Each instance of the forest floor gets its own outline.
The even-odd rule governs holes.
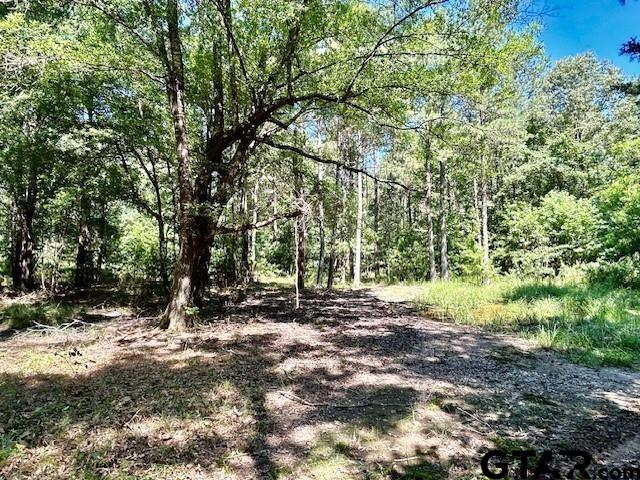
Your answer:
[[[412,479],[469,478],[480,477],[479,458],[489,447],[546,449],[583,448],[607,464],[633,465],[640,457],[640,373],[628,370],[580,366],[523,338],[432,320],[398,299],[385,297],[382,288],[339,292],[305,291],[301,310],[293,310],[292,290],[266,285],[251,291],[244,301],[202,313],[203,320],[193,332],[176,337],[155,329],[155,319],[122,299],[104,300],[110,296],[73,298],[58,302],[56,311],[68,308],[78,320],[67,327],[0,331],[0,478],[67,479],[125,478],[174,479]],[[17,299],[8,299],[3,308],[16,308]],[[22,303],[36,305],[41,300],[35,298]]]

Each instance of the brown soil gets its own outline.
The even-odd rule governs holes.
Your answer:
[[[406,304],[383,301],[371,290],[340,292],[305,292],[300,310],[294,311],[291,291],[265,287],[252,291],[243,303],[206,314],[208,320],[191,333],[175,337],[154,328],[155,319],[137,317],[133,311],[104,306],[90,311],[83,323],[61,331],[45,331],[6,335],[0,345],[0,478],[28,478],[345,479],[439,478],[479,476],[479,457],[490,447],[547,449],[584,448],[601,462],[631,464],[640,457],[640,373],[613,369],[593,369],[576,365],[525,340],[423,318]]]

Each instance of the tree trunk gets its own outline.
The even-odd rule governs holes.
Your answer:
[[[168,251],[164,220],[162,214],[160,214],[157,220],[158,232],[159,254],[159,261],[160,277],[164,288],[167,292],[169,290],[170,284],[168,269]]]
[[[86,288],[92,285],[92,263],[91,240],[91,233],[89,225],[89,219],[91,206],[90,201],[84,194],[81,194],[79,204],[80,221],[79,230],[74,284],[76,288]]]
[[[373,211],[374,217],[373,222],[373,226],[375,238],[374,266],[374,273],[377,282],[380,276],[380,255],[379,232],[379,188],[377,178],[374,182],[374,200]]]
[[[35,281],[34,272],[35,268],[34,245],[33,222],[33,216],[24,211],[18,213],[19,223],[19,227],[17,233],[13,273],[13,288],[24,291],[33,289],[35,285]]]
[[[247,229],[242,232],[241,255],[241,282],[245,285],[250,282],[251,270],[249,257],[250,253],[250,233]],[[240,217],[243,224],[249,223],[248,199],[245,185],[241,193],[240,212]]]
[[[334,221],[332,225],[331,238],[331,243],[329,265],[327,283],[327,289],[332,289],[334,283],[337,257],[336,259],[336,249],[337,235],[339,216],[339,211],[335,211]],[[335,179],[335,183],[337,189],[339,186],[339,168],[340,167],[336,166]]]
[[[295,219],[296,224],[294,230],[294,239],[295,261],[295,275],[296,279],[295,288],[295,303],[294,308],[299,310],[300,306],[300,296],[301,284],[300,277],[301,273],[300,268],[300,230],[298,226],[298,218]],[[302,280],[302,284],[304,284],[304,277]]]
[[[482,232],[481,211],[479,197],[479,193],[477,177],[475,175],[473,178],[473,195],[474,211],[474,215],[476,223],[476,233],[477,235],[476,240],[478,248],[481,249],[483,244],[482,239]]]
[[[278,207],[278,201],[277,203],[278,197],[278,193],[276,188],[274,187],[272,194],[272,213],[274,217],[277,215]],[[275,239],[277,239],[279,235],[279,224],[277,220],[276,220],[272,223],[273,231],[273,235]]]
[[[490,270],[489,247],[490,249],[489,240],[488,215],[489,204],[487,179],[483,174],[481,188],[481,234],[482,256],[482,266],[483,282],[488,281]]]
[[[145,170],[153,186],[155,199],[155,217],[158,229],[158,248],[160,277],[165,291],[169,291],[170,285],[168,267],[168,252],[165,228],[164,210],[160,186],[160,182],[158,178],[155,159],[149,150],[148,156],[151,161],[151,171]],[[141,163],[144,169],[144,162]]]
[[[250,281],[254,284],[257,280],[257,229],[253,228],[250,233],[250,256],[249,260],[250,266]],[[253,190],[252,199],[252,224],[256,226],[258,219],[258,205],[259,183],[258,177],[256,178]]]
[[[37,201],[37,172],[32,164],[25,195],[16,202],[18,226],[15,244],[13,264],[13,288],[24,291],[31,290],[35,287],[35,259],[34,250],[35,246],[33,226]]]
[[[341,284],[347,284],[347,274],[350,267],[351,249],[345,249],[343,257],[340,263]],[[342,198],[340,211],[344,211],[347,205],[347,188],[350,187],[352,182],[349,181],[349,185],[346,185],[346,178],[345,180],[345,184],[343,184],[342,193]]]
[[[357,178],[357,205],[356,228],[355,248],[354,255],[354,279],[353,284],[355,288],[359,288],[361,281],[361,253],[362,239],[363,217],[363,180],[362,173],[358,171]]]
[[[320,286],[322,283],[322,279],[324,271],[325,255],[325,220],[323,200],[321,196],[319,199],[318,212],[319,243],[319,255],[317,273],[316,282],[316,286]],[[323,170],[321,165],[318,165],[318,179],[319,183],[322,183],[323,177]]]
[[[425,178],[426,190],[425,194],[426,206],[427,235],[428,251],[428,257],[429,269],[427,273],[427,277],[431,282],[437,279],[436,261],[435,254],[435,244],[433,218],[433,202],[432,179],[431,165],[430,158],[427,158],[425,166]],[[428,156],[430,156],[430,152],[428,152]]]
[[[439,178],[440,188],[440,210],[439,214],[440,218],[440,257],[441,277],[444,281],[449,279],[447,233],[447,192],[446,169],[446,163],[444,160],[440,160],[440,174]]]
[[[305,232],[306,226],[305,215],[301,215],[296,218],[295,226],[296,230],[296,270],[297,274],[296,276],[297,288],[302,291],[305,287],[306,266],[305,243]],[[304,193],[302,172],[300,170],[301,165],[297,164],[294,172],[295,178],[295,190],[296,202],[300,207],[304,202]]]
[[[188,144],[184,82],[184,71],[181,40],[179,35],[178,0],[167,0],[167,23],[170,55],[166,55],[168,62],[167,94],[174,130],[178,175],[179,203],[179,252],[174,269],[173,281],[169,301],[161,322],[161,327],[181,332],[193,324],[187,312],[192,302],[193,277],[196,264],[203,253],[202,241],[196,242],[194,213],[192,207],[194,192],[192,166]],[[164,42],[160,39],[159,49],[163,49]]]

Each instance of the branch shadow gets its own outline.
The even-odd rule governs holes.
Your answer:
[[[330,478],[443,478],[478,469],[478,455],[502,439],[519,439],[539,448],[584,447],[603,460],[613,454],[618,446],[633,439],[640,426],[637,403],[640,380],[636,373],[578,367],[546,351],[523,347],[510,337],[484,333],[474,329],[429,321],[406,305],[392,305],[374,298],[365,290],[341,293],[305,292],[302,311],[293,310],[290,290],[262,289],[251,292],[245,303],[226,307],[223,316],[184,338],[161,337],[154,343],[148,337],[148,325],[126,334],[137,341],[112,341],[109,360],[76,374],[0,373],[0,430],[8,447],[0,449],[0,474],[17,478],[103,477],[117,473],[155,478],[213,478],[222,474],[241,479],[309,478],[321,467],[343,475]],[[46,457],[55,458],[55,466],[47,466]]]

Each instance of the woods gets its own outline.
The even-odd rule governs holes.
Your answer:
[[[534,0],[70,0],[0,2],[0,467],[6,456],[16,462],[15,478],[36,478],[19,450],[36,456],[37,433],[67,432],[60,411],[69,412],[68,425],[92,425],[89,415],[75,405],[59,410],[75,381],[92,384],[113,407],[120,426],[112,447],[113,465],[89,465],[93,460],[75,459],[97,476],[67,466],[67,478],[116,478],[116,463],[136,478],[164,478],[120,463],[125,453],[113,453],[120,440],[136,451],[122,431],[144,418],[215,418],[220,413],[198,403],[213,388],[238,423],[244,415],[252,418],[237,435],[256,469],[229,467],[230,476],[198,476],[189,468],[184,478],[445,478],[436,476],[392,476],[403,459],[376,460],[382,474],[358,449],[373,448],[354,431],[329,459],[353,469],[342,477],[310,471],[318,462],[279,469],[264,455],[274,434],[285,435],[265,419],[286,400],[313,411],[314,426],[337,421],[334,411],[353,408],[344,401],[396,426],[408,424],[377,407],[394,402],[417,418],[430,418],[431,432],[463,457],[508,438],[516,424],[490,430],[467,410],[491,415],[493,393],[484,394],[482,403],[465,390],[465,377],[492,393],[495,386],[479,377],[487,369],[499,380],[501,364],[551,350],[590,368],[606,366],[636,369],[640,364],[640,100],[637,80],[590,51],[551,61],[540,36],[545,13]],[[60,389],[50,406],[26,372],[2,360],[17,354],[16,366],[41,348],[32,339],[50,335],[54,339],[74,332],[61,348],[89,348],[55,352],[65,365],[48,357]],[[145,383],[128,385],[132,399],[123,402],[111,376],[143,378],[146,367],[173,406],[141,405],[159,392]],[[174,456],[175,465],[205,463],[196,445]],[[448,404],[439,385],[448,380],[469,404]],[[447,429],[479,435],[473,448],[459,445]],[[30,423],[30,405],[35,397],[52,418]],[[635,38],[617,47],[631,61],[639,60]],[[376,425],[377,448],[395,434],[390,426]],[[402,386],[414,374],[425,382],[418,393]],[[555,408],[566,403],[564,391],[539,404]],[[540,378],[549,378],[542,357],[530,368]],[[160,373],[169,370],[168,377],[192,386],[176,390]],[[251,363],[251,374],[235,374],[236,362]],[[597,409],[592,397],[575,400],[584,409]],[[325,387],[334,400],[311,401]],[[398,377],[390,380],[382,366],[394,364]],[[273,399],[277,382],[293,389]],[[199,369],[195,351],[215,374]],[[306,373],[297,375],[289,363],[296,359]],[[371,367],[372,385],[357,375]],[[149,342],[150,358],[142,358],[140,345]],[[175,411],[183,394],[189,412]],[[450,463],[447,477],[464,478]],[[565,424],[557,439],[578,428]],[[568,383],[574,364],[561,371]],[[52,373],[32,362],[39,376]],[[433,422],[455,422],[456,427],[438,427]],[[317,355],[319,371],[306,364]],[[139,402],[137,413],[121,406]],[[530,430],[526,440],[542,445]],[[611,0],[612,8],[633,8]],[[472,431],[454,413],[473,423]],[[521,415],[535,424],[531,411]],[[322,385],[311,385],[312,372]]]
[[[357,3],[269,2],[251,4],[216,1],[184,6],[175,1],[164,4],[145,1],[130,4],[81,2],[59,5],[9,3],[2,7],[3,58],[2,177],[7,233],[2,238],[14,289],[56,289],[66,283],[82,288],[104,279],[123,279],[123,270],[135,271],[136,281],[172,282],[162,326],[181,331],[192,324],[186,310],[202,304],[210,286],[254,281],[258,263],[269,272],[290,273],[297,257],[298,285],[303,289],[307,275],[320,284],[326,269],[331,287],[338,268],[341,281],[360,285],[361,278],[391,281],[471,275],[489,281],[492,275],[511,272],[556,275],[564,266],[615,261],[632,253],[598,244],[604,217],[618,215],[606,208],[607,185],[625,177],[637,191],[633,169],[637,155],[638,113],[634,97],[623,93],[624,78],[618,70],[588,54],[567,59],[547,68],[533,27],[523,27],[516,2],[411,2],[377,6]],[[289,225],[280,233],[276,221],[294,217],[297,254],[292,254]],[[130,218],[141,232],[134,238],[126,238],[123,219]],[[150,242],[149,222],[156,223],[157,242]],[[73,227],[54,220],[72,214]],[[273,223],[273,235],[255,227]],[[133,258],[123,251],[132,248],[145,258]],[[322,169],[336,166],[336,181]],[[638,219],[627,217],[627,228],[634,229]],[[268,212],[259,206],[269,201],[274,207]],[[301,203],[309,203],[309,211],[302,216]],[[211,255],[224,245],[224,257]],[[540,204],[546,218],[535,217]]]

